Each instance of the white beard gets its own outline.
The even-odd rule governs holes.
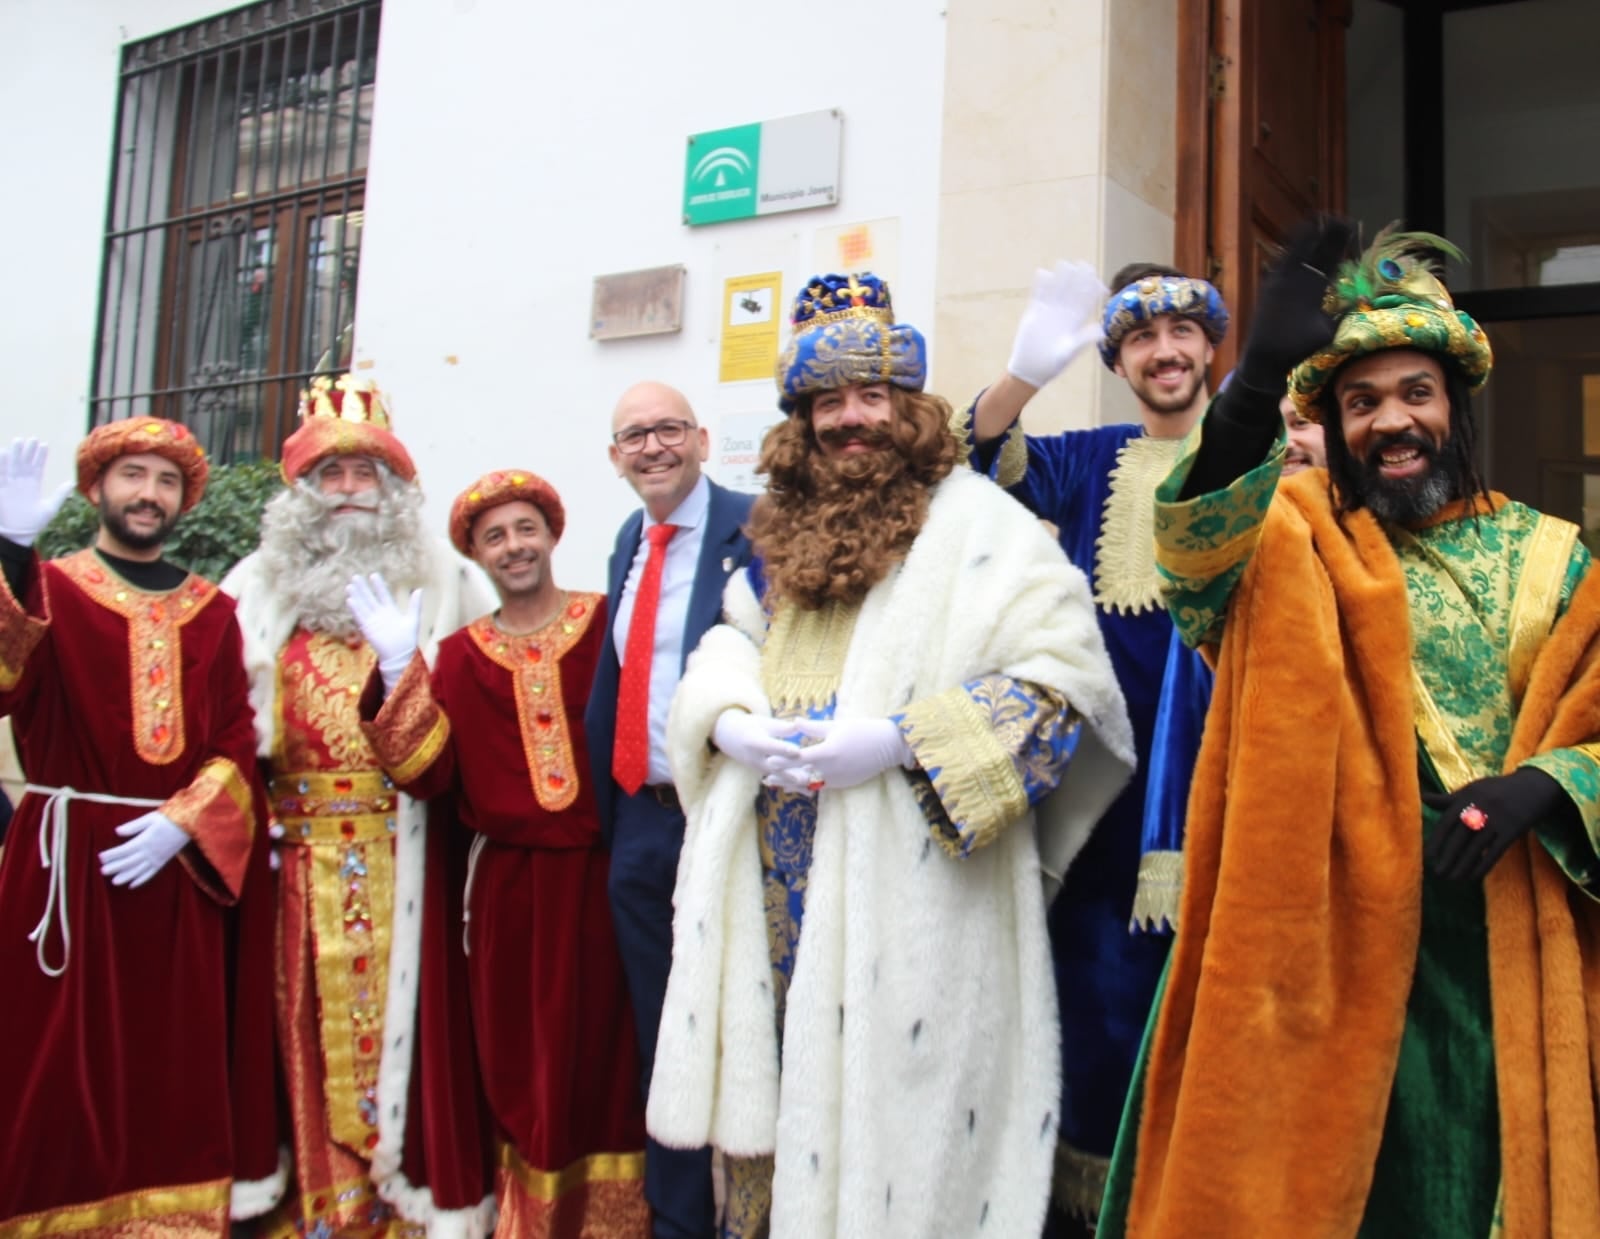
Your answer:
[[[420,485],[398,478],[380,464],[380,490],[356,497],[322,494],[308,478],[298,480],[268,503],[263,513],[260,552],[264,576],[284,607],[308,631],[349,639],[359,631],[347,604],[346,590],[352,575],[381,573],[398,599],[427,583],[430,551],[420,523],[423,497]],[[372,513],[334,513],[336,507],[371,502]]]

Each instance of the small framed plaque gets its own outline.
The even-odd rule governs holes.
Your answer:
[[[589,337],[596,340],[610,340],[681,331],[683,298],[686,268],[681,264],[595,276]]]

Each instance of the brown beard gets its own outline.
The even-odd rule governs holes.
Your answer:
[[[891,388],[892,417],[878,449],[848,456],[824,456],[811,425],[809,400],[765,437],[758,471],[768,477],[768,489],[754,504],[749,527],[753,549],[761,558],[770,606],[782,600],[812,611],[832,601],[856,604],[904,558],[926,518],[931,486],[952,472],[957,455],[949,403],[937,396]],[[874,445],[881,437],[860,429],[829,439],[852,438]]]

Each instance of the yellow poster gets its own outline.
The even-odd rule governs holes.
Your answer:
[[[725,279],[719,375],[719,381],[724,383],[754,380],[772,380],[777,359],[781,297],[781,272],[773,272]]]

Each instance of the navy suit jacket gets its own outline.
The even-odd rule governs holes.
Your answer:
[[[607,620],[608,627],[585,714],[585,727],[604,841],[610,847],[619,790],[611,775],[620,667],[612,632],[626,579],[638,549],[644,520],[642,508],[622,523],[609,564]],[[710,494],[705,534],[695,575],[686,620],[683,647],[685,660],[707,631],[719,621],[724,587],[730,576],[750,562],[751,548],[743,529],[754,501],[753,496],[732,491],[709,480]]]

